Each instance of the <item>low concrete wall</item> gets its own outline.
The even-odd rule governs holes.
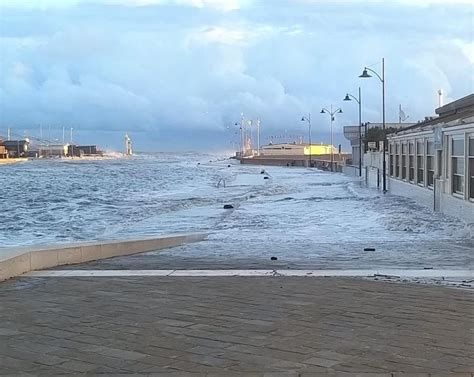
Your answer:
[[[434,210],[434,194],[433,190],[403,181],[393,178],[387,177],[388,189],[389,192],[394,195],[403,196],[409,198],[413,200],[418,204],[422,205],[431,209]]]
[[[451,216],[459,218],[463,220],[468,224],[474,224],[474,203],[460,198],[457,198],[450,194],[446,193],[440,193],[440,212],[447,214]]]
[[[111,241],[65,244],[33,249],[23,248],[24,247],[1,250],[0,259],[0,281],[6,280],[30,271],[50,268],[62,265],[74,264],[113,257],[128,255],[167,248],[193,242],[198,242],[204,240],[208,235],[203,233],[196,234],[183,234],[163,236],[154,238],[136,239],[117,241]]]
[[[248,158],[240,159],[241,164],[257,165],[274,166],[290,166],[303,167],[308,165],[308,160],[303,158],[291,157],[285,157],[271,157],[267,158],[263,157]]]
[[[359,170],[358,166],[348,165],[342,165],[341,168],[342,173],[343,173],[350,176],[359,176]],[[364,172],[362,172],[362,176],[364,176]]]
[[[309,157],[294,157],[296,158],[282,156],[270,157],[264,157],[259,157],[239,159],[241,164],[272,166],[304,167],[309,167]],[[311,162],[311,166],[323,170],[330,170],[330,160],[323,160],[319,157],[313,156]],[[333,163],[333,172],[342,172],[342,166],[339,162],[335,161]]]

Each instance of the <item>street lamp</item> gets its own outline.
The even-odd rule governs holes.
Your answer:
[[[244,136],[245,138],[244,133],[245,129],[244,128],[244,114],[245,113],[241,112],[241,117],[240,122],[235,122],[235,126],[239,126],[240,132],[240,158],[243,158],[245,153]]]
[[[303,116],[301,120],[302,121],[307,121],[308,123],[309,141],[309,167],[313,166],[312,165],[311,156],[312,152],[311,154],[311,115],[312,114],[308,113],[308,116]]]
[[[335,114],[339,113],[343,113],[343,112],[341,108],[339,108],[333,111],[333,106],[331,103],[330,110],[323,108],[320,112],[321,114],[325,114],[325,113],[330,115],[331,144],[331,171],[333,171],[333,159],[334,161],[333,152],[333,122],[335,119]]]
[[[256,123],[257,129],[257,156],[260,156],[260,119],[257,119]]]
[[[382,58],[382,75],[380,76],[377,72],[370,68],[364,67],[363,73],[358,77],[363,78],[368,78],[373,77],[367,72],[369,71],[376,75],[382,84],[382,114],[383,122],[382,120],[383,130],[383,138],[384,136],[383,145],[383,174],[382,172],[383,180],[383,193],[386,193],[386,154],[387,146],[385,130],[386,130],[385,119],[385,75],[384,62],[384,58]]]
[[[362,161],[362,144],[361,129],[362,125],[361,118],[361,89],[359,86],[358,94],[358,98],[357,98],[351,94],[347,93],[346,94],[345,98],[342,100],[347,101],[351,101],[351,98],[355,100],[358,104],[359,114],[359,125],[358,129],[359,143],[359,177],[361,177]]]
[[[234,125],[239,127],[240,133],[239,141],[240,157],[243,157],[243,146],[242,139],[243,141],[242,130],[242,125],[236,122],[235,123]]]

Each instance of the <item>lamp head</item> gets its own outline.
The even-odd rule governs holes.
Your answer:
[[[368,78],[373,77],[368,73],[367,68],[364,68],[363,73],[358,77],[361,78]]]
[[[350,99],[349,94],[346,94],[345,99],[344,97],[343,101],[351,101],[351,97]]]
[[[338,113],[343,113],[342,109],[339,109]]]
[[[301,119],[301,121],[305,121],[305,117],[303,116]]]
[[[320,112],[321,114],[326,113],[326,112],[323,108]]]

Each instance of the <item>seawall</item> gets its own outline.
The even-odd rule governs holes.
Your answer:
[[[194,242],[198,242],[203,240],[207,237],[207,233],[197,233],[193,234],[182,234],[168,235],[152,238],[136,239],[113,241],[88,242],[46,246],[38,248],[19,247],[7,249],[0,249],[0,282],[30,271],[45,269],[63,265],[74,264],[114,257],[134,254],[168,248]]]

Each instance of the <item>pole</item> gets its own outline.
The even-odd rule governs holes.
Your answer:
[[[331,144],[330,149],[331,147],[331,173],[333,170],[333,110],[332,105],[331,103],[330,112],[330,128]]]
[[[361,129],[362,125],[361,118],[361,89],[359,86],[359,98],[358,102],[359,108],[359,151],[359,177],[361,177],[362,161],[362,144]]]
[[[246,147],[247,141],[247,134],[246,121],[245,123],[244,118],[242,118],[242,124],[244,136],[243,142],[244,148],[244,156],[246,153],[247,145]]]
[[[63,125],[62,130],[62,142],[64,146],[65,143],[65,128]]]
[[[309,134],[309,167],[313,166],[312,165],[312,157],[311,144],[312,146],[311,137],[311,115],[309,112],[308,116]]]
[[[245,149],[244,142],[245,144],[244,139],[244,116],[242,112],[241,114],[240,130],[241,134],[241,158],[244,157],[244,151]]]
[[[253,125],[253,121],[251,120],[250,119],[248,123],[249,131],[250,135],[249,136],[250,143],[249,143],[251,146],[251,153],[253,156],[254,142],[254,136]]]
[[[73,129],[71,126],[70,131],[70,136],[71,152],[71,157],[74,157],[74,153],[73,136]]]
[[[257,154],[259,157],[260,153],[260,120],[257,120]]]
[[[365,132],[364,149],[364,154],[367,150],[367,144],[368,126],[368,122],[365,122],[364,125]]]
[[[384,62],[384,58],[382,58],[382,91],[383,123],[383,176],[383,193],[386,193],[386,143],[386,134],[385,113],[385,79],[384,72],[385,74]]]

